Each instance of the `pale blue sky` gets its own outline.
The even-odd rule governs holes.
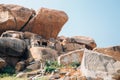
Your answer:
[[[59,35],[70,36],[80,36],[78,35],[93,37],[96,42],[99,48],[100,47],[104,47],[116,45],[120,45],[120,29],[119,31],[120,25],[120,0],[0,0],[0,3],[14,4],[18,4],[29,8],[33,8],[33,9],[37,10],[42,7],[50,8],[55,9],[62,10],[66,12],[68,14],[69,18],[68,22],[66,23],[59,34]]]

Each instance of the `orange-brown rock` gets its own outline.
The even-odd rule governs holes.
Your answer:
[[[5,7],[2,5],[0,5],[0,34],[5,31],[8,30],[15,30],[16,26],[16,22],[15,18],[9,9]]]
[[[115,59],[120,61],[120,46],[112,46],[114,47],[102,48],[96,48],[93,50],[101,53],[106,54],[113,57]]]
[[[0,34],[5,31],[8,30],[21,30],[29,20],[31,17],[32,19],[33,14],[35,14],[35,11],[27,8],[22,7],[22,6],[10,4],[0,4]]]
[[[4,61],[1,57],[0,60],[0,69],[6,66],[6,64],[5,59]]]
[[[47,39],[52,38],[56,38],[61,29],[65,23],[68,19],[68,17],[66,13],[62,11],[50,9],[45,8],[41,8],[37,13],[35,17],[32,19],[30,21],[27,26],[22,30],[25,31],[29,31],[35,33],[36,33]]]
[[[24,70],[25,66],[25,62],[23,61],[21,61],[17,63],[15,67],[16,71],[19,71]]]

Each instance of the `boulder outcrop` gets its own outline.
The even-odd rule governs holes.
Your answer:
[[[17,75],[20,77],[25,76],[29,78],[29,80],[37,80],[37,78],[43,80],[42,77],[47,77],[47,80],[54,80],[52,79],[59,80],[120,80],[120,46],[114,46],[106,48],[98,48],[96,47],[97,45],[94,39],[89,37],[83,36],[76,36],[70,37],[58,36],[58,35],[62,28],[65,23],[67,22],[68,18],[67,14],[65,12],[58,10],[43,8],[39,9],[36,13],[34,10],[23,7],[18,5],[8,4],[0,4],[0,74],[2,74],[3,73],[5,68],[13,67],[16,72],[25,71],[22,73]],[[73,63],[77,63],[78,64],[70,65]]]
[[[32,18],[35,13],[35,11],[24,7],[18,5],[8,4],[0,4],[0,34],[7,30],[17,30],[18,31],[23,30],[21,29],[25,27],[25,23],[26,25],[28,21],[30,21],[28,20]]]
[[[74,36],[69,39],[70,42],[74,42],[79,44],[83,44],[87,47],[85,48],[92,49],[93,49],[97,46],[94,40],[95,39],[89,38],[91,37],[81,36]]]
[[[50,48],[38,47],[33,47],[31,48],[30,49],[30,54],[29,52],[30,57],[33,57],[35,59],[33,60],[40,61],[44,61],[42,62],[50,60],[54,61],[57,60],[58,55],[57,57],[58,54],[56,53],[58,52]]]
[[[44,8],[42,8],[36,12],[35,10],[29,9],[22,6],[11,4],[0,4],[0,34],[1,34],[7,30],[23,31],[27,31],[38,34],[46,39],[52,38],[56,38],[58,34],[62,28],[65,23],[67,22],[68,18],[67,14],[65,12],[57,10],[50,9]]]
[[[66,13],[62,11],[50,9],[44,8],[42,8],[39,10],[38,11],[34,18],[30,20],[30,21],[27,25],[23,30],[26,31],[28,31],[39,34],[40,35],[47,39],[52,38],[56,38],[58,34],[62,28],[64,24],[65,24],[68,19],[68,17]]]
[[[100,48],[96,48],[93,50],[107,55],[112,56],[115,60],[119,60],[120,62],[120,46],[111,46],[113,47]]]
[[[24,54],[26,47],[27,47],[25,41],[15,38],[14,38],[2,37],[4,38],[0,38],[0,52],[7,55],[12,56],[17,56],[15,57],[22,56],[22,54]]]
[[[91,80],[95,79],[96,80],[98,78],[102,78],[104,80],[113,80],[113,77],[118,74],[120,73],[118,72],[120,69],[120,62],[118,61],[117,61],[111,57],[107,55],[100,53],[88,50],[85,50],[83,57],[81,66],[81,70],[83,74],[84,75],[85,75],[88,80],[91,79]]]
[[[58,63],[64,65],[69,65],[75,62],[80,63],[82,62],[83,52],[84,54],[84,49],[80,49],[82,50],[76,50],[63,54],[58,57]]]

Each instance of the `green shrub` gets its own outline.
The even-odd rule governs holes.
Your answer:
[[[45,72],[51,73],[52,72],[56,70],[56,68],[54,67],[49,66],[51,67],[45,67]]]
[[[56,69],[61,67],[61,65],[59,65],[57,61],[47,61],[45,67],[45,72],[51,73],[52,72],[56,70]]]
[[[73,62],[69,65],[76,68],[80,66],[80,63],[78,62]]]
[[[4,77],[13,76],[15,75],[15,69],[14,68],[10,66],[6,66],[6,67],[0,70],[0,77]]]

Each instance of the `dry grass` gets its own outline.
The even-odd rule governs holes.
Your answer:
[[[9,76],[7,77],[0,78],[0,80],[28,80],[25,78],[18,78]]]

